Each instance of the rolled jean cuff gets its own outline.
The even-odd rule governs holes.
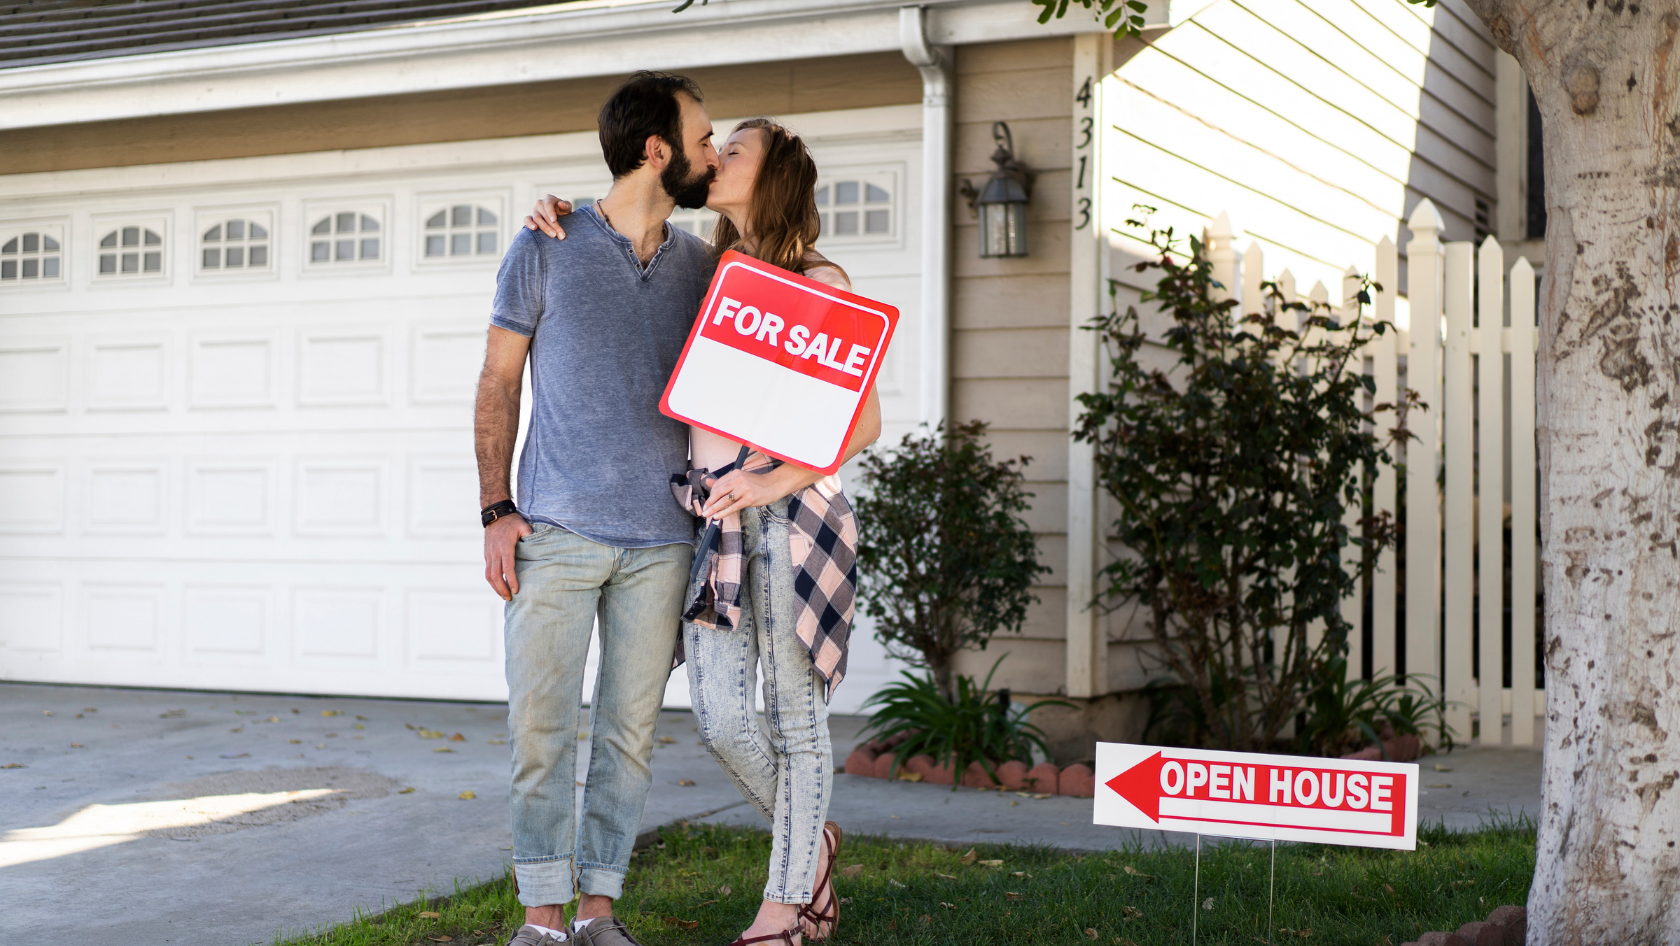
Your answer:
[[[522,906],[533,907],[566,904],[575,898],[573,866],[571,857],[554,857],[533,861],[515,861],[514,867],[518,891],[518,899]]]
[[[624,881],[626,874],[625,870],[611,865],[591,864],[580,864],[579,875],[579,891],[584,894],[618,899],[622,897]]]

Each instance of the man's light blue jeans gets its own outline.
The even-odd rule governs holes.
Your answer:
[[[634,549],[609,547],[548,524],[536,523],[515,551],[519,591],[506,606],[505,634],[512,762],[512,829],[519,900],[526,907],[567,903],[580,893],[619,898],[650,786],[654,731],[672,661],[693,548],[683,544]],[[576,758],[584,672],[590,636],[598,614],[601,651],[591,715],[591,751],[580,832],[575,811]]]

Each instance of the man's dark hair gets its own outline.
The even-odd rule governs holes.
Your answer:
[[[600,111],[598,123],[603,154],[610,172],[615,180],[634,171],[644,163],[644,147],[648,136],[658,135],[679,154],[685,154],[683,149],[679,93],[688,95],[698,102],[703,100],[700,88],[692,79],[679,75],[639,70],[631,76],[609,98]]]

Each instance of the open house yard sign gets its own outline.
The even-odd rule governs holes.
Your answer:
[[[769,455],[825,473],[836,472],[900,316],[894,307],[843,291],[731,251],[724,254],[686,346],[660,403],[667,415],[752,446]]]
[[[1253,839],[1296,841],[1409,850],[1416,848],[1416,826],[1418,765],[1414,764],[1098,743],[1093,823]]]

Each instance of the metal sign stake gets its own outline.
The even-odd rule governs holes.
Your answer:
[[[1196,839],[1195,872],[1193,882],[1192,925],[1192,946],[1195,946],[1197,938],[1197,930],[1200,906],[1199,889],[1199,870],[1201,835],[1198,831]]]

